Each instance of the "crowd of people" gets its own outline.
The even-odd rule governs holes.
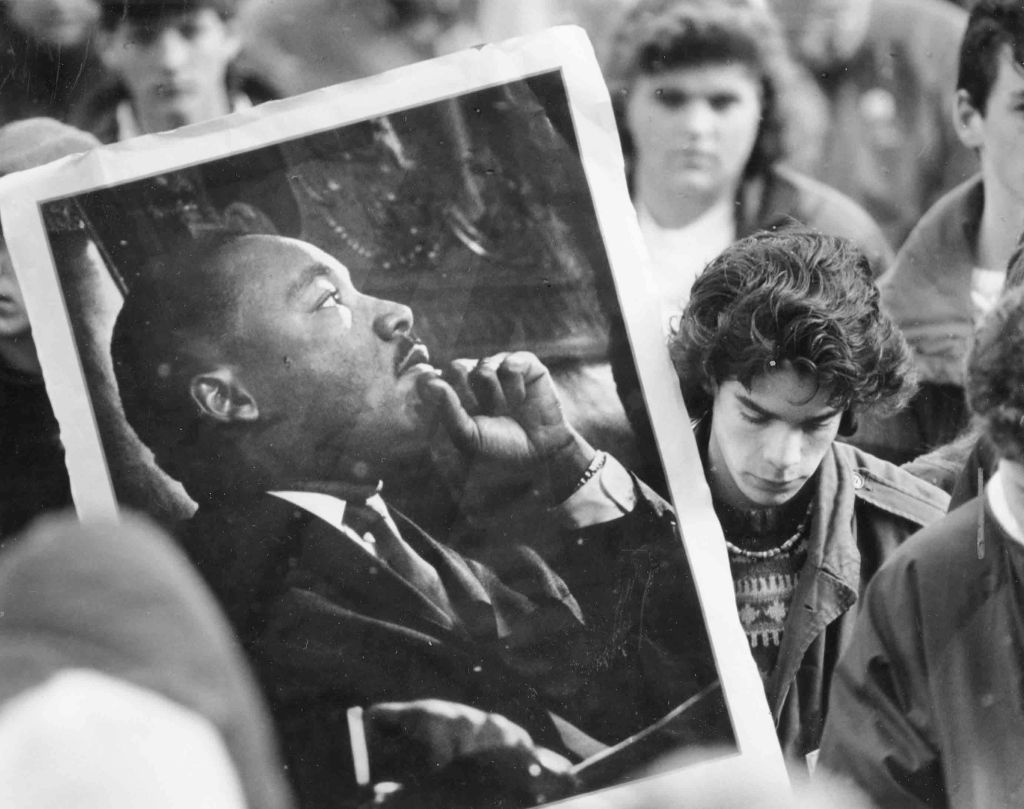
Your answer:
[[[666,353],[675,369],[728,557],[737,611],[787,763],[806,806],[1011,807],[1024,802],[1024,778],[1014,764],[1024,742],[1024,608],[1024,0],[394,0],[378,3],[252,0],[0,0],[0,177],[108,143],[204,121],[284,96],[555,23],[578,22],[590,33],[608,85],[649,272],[636,276],[658,308]],[[710,697],[718,682],[695,585],[655,453],[617,459],[567,418],[555,372],[533,354],[515,349],[438,370],[415,335],[410,307],[365,293],[338,259],[303,239],[223,228],[202,233],[130,289],[113,330],[109,354],[125,419],[159,465],[199,507],[172,537],[133,517],[115,528],[38,516],[73,504],[60,439],[12,261],[0,237],[0,805],[18,807],[144,803],[155,806],[528,806],[574,794],[582,784],[573,764],[652,725],[682,703],[701,704],[699,743],[734,744],[728,713]],[[512,470],[537,514],[517,514],[501,551],[485,558],[404,516],[396,495],[436,428],[473,468]],[[609,383],[641,448],[653,433],[623,322],[610,321]],[[784,805],[750,773],[704,794],[643,799],[708,805]],[[40,756],[62,761],[53,778],[39,778]]]

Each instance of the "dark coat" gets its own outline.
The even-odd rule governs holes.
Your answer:
[[[525,545],[511,548],[500,574],[439,543],[398,513],[393,514],[403,538],[438,571],[458,617],[454,622],[430,606],[416,590],[324,521],[271,495],[214,509],[202,508],[188,526],[187,549],[227,610],[267,690],[302,806],[333,806],[354,795],[345,713],[349,706],[427,698],[447,699],[503,715],[527,729],[538,743],[569,754],[548,713],[552,710],[602,742],[618,741],[653,721],[715,680],[716,674],[700,609],[670,509],[653,495],[643,496],[633,514],[565,537],[558,558],[545,560]]]
[[[1024,806],[1024,772],[1019,763],[1024,744],[1024,692],[1022,688],[1024,547],[1004,534],[981,498],[974,499],[910,540],[879,572],[866,593],[865,604],[850,645],[842,657],[833,686],[832,703],[818,765],[853,779],[880,808],[907,809],[918,807],[998,807]],[[977,558],[979,521],[983,520],[984,558]]]
[[[42,378],[10,370],[0,365],[0,541],[22,529],[33,516],[72,505],[71,495],[58,426]]]
[[[982,214],[984,190],[981,178],[977,176],[946,194],[922,218],[899,252],[892,268],[879,282],[883,308],[900,327],[914,352],[915,363],[923,382],[964,386],[965,360],[974,325],[971,296],[971,285],[977,236]]]

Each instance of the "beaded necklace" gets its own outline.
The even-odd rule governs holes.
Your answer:
[[[724,540],[728,550],[732,555],[752,559],[761,560],[770,559],[792,550],[805,536],[810,525],[813,509],[814,499],[811,497],[804,515],[795,532],[778,546],[762,551],[744,549],[729,541]]]

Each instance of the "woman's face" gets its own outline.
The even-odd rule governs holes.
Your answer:
[[[671,193],[688,196],[735,194],[757,139],[763,112],[761,82],[751,69],[741,64],[707,63],[699,65],[680,67],[654,75],[641,75],[634,83],[626,107],[627,124],[634,143],[636,172],[643,182],[668,183]]]

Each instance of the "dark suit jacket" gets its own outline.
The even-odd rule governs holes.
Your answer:
[[[322,520],[269,494],[200,511],[188,526],[187,548],[234,622],[266,688],[303,806],[334,806],[353,790],[345,713],[348,706],[436,697],[502,714],[527,729],[538,743],[569,754],[548,713],[552,710],[602,742],[615,742],[649,724],[717,678],[704,624],[671,509],[646,491],[634,512],[618,520],[562,537],[558,551],[545,559],[524,544],[509,548],[499,571],[466,558],[438,542],[397,512],[394,517],[405,540],[438,570],[458,618],[445,617],[417,591]]]

